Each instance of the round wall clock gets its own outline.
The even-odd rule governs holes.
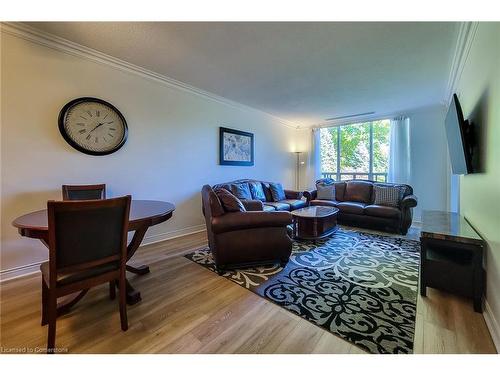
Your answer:
[[[83,97],[71,101],[64,106],[59,115],[58,123],[60,132],[66,141],[74,148],[84,153],[92,155],[106,155],[114,152],[121,148],[127,139],[128,131],[126,120],[117,108],[105,101],[100,99],[88,97]]]

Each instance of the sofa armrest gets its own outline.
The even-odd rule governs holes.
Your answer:
[[[239,212],[227,213],[224,215],[212,218],[212,231],[215,233],[220,233],[245,229],[267,227],[283,227],[292,223],[292,215],[288,212],[282,211],[260,212],[251,211],[247,212]]]
[[[310,201],[316,199],[317,194],[317,190],[308,190],[310,191],[305,191],[303,192],[303,196],[306,197],[307,203],[309,206]]]
[[[259,200],[240,200],[247,211],[263,211],[263,203]]]
[[[401,202],[401,207],[403,208],[407,208],[416,207],[418,202],[418,200],[416,196],[414,195],[408,195],[404,197]]]
[[[294,199],[299,200],[302,198],[303,194],[303,192],[292,190],[285,189],[284,191],[287,199]]]

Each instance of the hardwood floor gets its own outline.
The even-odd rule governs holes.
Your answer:
[[[143,301],[128,308],[129,328],[127,332],[121,332],[117,301],[109,301],[107,284],[95,288],[68,314],[58,319],[56,345],[60,348],[67,348],[69,353],[364,353],[359,348],[283,309],[247,290],[184,258],[182,254],[206,245],[206,233],[199,233],[140,248],[134,259],[136,264],[150,264],[151,273],[144,276],[129,275],[134,286],[141,291]],[[496,353],[495,349],[482,315],[474,312],[470,301],[429,288],[427,298],[418,298],[415,345],[415,353]],[[13,348],[45,348],[47,329],[40,326],[40,275],[35,274],[0,284],[0,344],[4,351]]]

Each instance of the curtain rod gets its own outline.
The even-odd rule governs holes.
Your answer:
[[[409,116],[399,113],[394,113],[392,114],[378,115],[363,117],[356,119],[352,118],[350,119],[345,119],[344,121],[340,121],[336,122],[336,121],[327,122],[316,125],[309,127],[312,129],[316,129],[333,127],[342,126],[360,123],[387,119],[391,120],[399,117],[403,118],[407,118]]]

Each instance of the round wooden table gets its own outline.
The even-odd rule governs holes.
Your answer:
[[[129,231],[134,231],[133,237],[127,248],[127,260],[130,260],[140,245],[148,228],[151,226],[164,222],[172,217],[175,207],[172,203],[160,201],[146,200],[132,200],[131,205],[129,219]],[[11,224],[18,229],[19,233],[23,236],[38,239],[48,247],[48,223],[47,210],[40,210],[16,218]],[[87,289],[73,296],[68,300],[58,305],[58,315],[64,314],[82,298],[87,293]],[[127,279],[127,303],[133,305],[141,300],[140,292],[134,289]],[[127,265],[127,271],[140,275],[146,274],[150,272],[149,267],[145,265],[135,267]]]

